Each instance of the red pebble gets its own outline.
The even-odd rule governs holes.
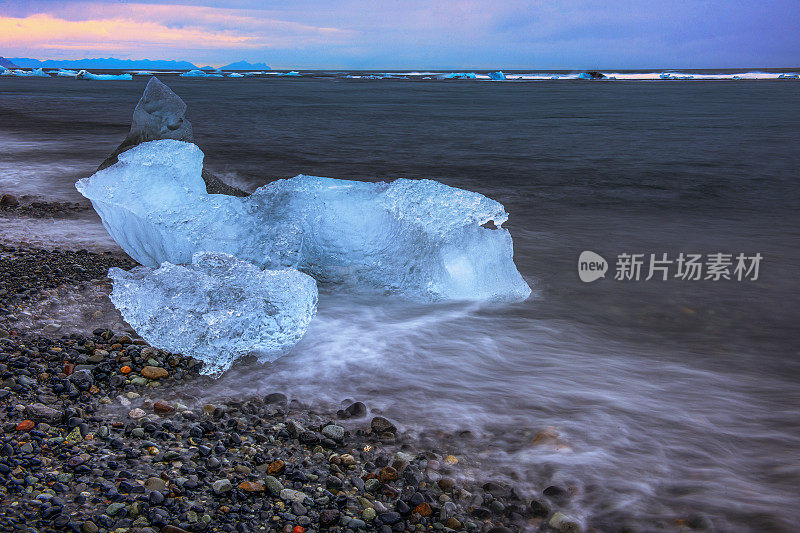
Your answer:
[[[70,363],[65,363],[63,369],[63,373],[68,376],[72,374],[74,369],[74,364]]]
[[[298,525],[293,528],[292,533],[305,533],[305,528],[301,526]]]
[[[29,420],[24,420],[17,424],[16,429],[18,431],[28,431],[34,428],[35,425],[33,421]]]

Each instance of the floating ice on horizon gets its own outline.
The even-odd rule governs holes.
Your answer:
[[[165,262],[157,269],[138,267],[128,272],[115,267],[108,270],[114,286],[110,298],[125,319],[141,337],[153,346],[176,353],[183,353],[204,361],[202,374],[217,374],[227,370],[238,357],[252,353],[262,362],[272,361],[283,355],[302,338],[315,314],[318,296],[316,284],[312,278],[295,270],[265,270],[226,254],[210,252],[199,252],[193,255],[190,266],[175,265]]]
[[[578,79],[587,80],[597,80],[606,79],[607,77],[606,75],[598,71],[590,71],[586,72],[583,72],[578,75]]]
[[[4,70],[0,71],[0,75],[6,76],[23,77],[51,77],[48,73],[44,72],[41,68],[31,70],[31,71],[20,69],[15,69],[13,70],[4,68]]]
[[[228,77],[231,78],[240,78],[244,77],[244,75],[240,73],[233,72],[233,73],[228,74]]]
[[[504,81],[507,79],[505,74],[501,71],[497,71],[495,72],[491,72],[488,74],[492,81]]]
[[[509,218],[501,204],[482,195],[429,180],[398,179],[390,183],[371,183],[300,175],[265,185],[246,198],[208,194],[201,175],[203,154],[194,144],[171,140],[147,142],[120,154],[118,163],[76,183],[76,188],[91,201],[113,239],[140,264],[155,267],[166,261],[175,264],[188,263],[195,252],[203,250],[228,253],[263,268],[297,268],[329,286],[356,292],[376,291],[418,300],[524,300],[532,292],[513,263],[513,244],[510,233],[500,226]],[[481,227],[492,221],[497,228]]]
[[[58,69],[58,70],[54,72],[57,77],[74,77],[78,76],[79,73],[77,71],[64,69]]]
[[[128,73],[116,75],[110,74],[94,74],[89,72],[85,70],[80,70],[75,76],[76,79],[84,80],[101,81],[128,81],[132,80],[132,76]]]
[[[181,77],[194,77],[215,78],[219,78],[223,77],[223,74],[213,71],[208,72],[201,70],[191,70],[180,74]]]
[[[477,75],[471,72],[467,73],[463,72],[456,73],[452,73],[446,74],[439,76],[443,79],[477,79]]]

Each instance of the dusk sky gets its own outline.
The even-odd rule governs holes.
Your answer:
[[[117,1],[0,1],[0,56],[46,59],[70,59],[111,56],[128,59],[175,59],[216,66],[243,59],[252,62],[263,61],[275,68],[420,69],[510,68],[530,69],[774,67],[800,67],[800,0],[561,0],[456,1],[452,0],[318,0],[289,2],[238,0],[169,2],[164,0],[129,3]]]

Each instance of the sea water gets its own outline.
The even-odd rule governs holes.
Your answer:
[[[518,82],[374,80],[305,76],[200,80],[165,76],[163,80],[187,102],[196,138],[212,171],[249,190],[272,180],[302,173],[349,179],[429,178],[484,194],[505,204],[518,268],[535,293],[524,303],[418,305],[379,298],[335,296],[321,291],[317,317],[291,354],[268,365],[241,364],[198,395],[202,400],[279,391],[308,404],[337,408],[344,399],[360,400],[425,440],[456,452],[466,473],[515,482],[531,497],[553,483],[575,492],[566,510],[588,524],[612,529],[625,521],[650,530],[676,530],[692,513],[705,512],[720,531],[792,531],[800,517],[796,494],[800,481],[800,369],[798,349],[800,234],[800,84],[795,80],[703,81],[699,80]],[[147,77],[131,81],[94,83],[65,79],[0,79],[0,190],[78,202],[72,183],[90,173],[123,138]],[[620,254],[719,254],[763,255],[757,280],[644,280],[614,280]],[[605,279],[583,283],[577,273],[578,255],[589,249],[609,261]],[[30,231],[43,242],[58,221],[38,222]]]

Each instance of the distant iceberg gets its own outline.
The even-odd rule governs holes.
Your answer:
[[[470,72],[458,72],[454,73],[450,73],[438,76],[443,79],[477,79],[477,74]]]
[[[54,72],[57,77],[76,77],[78,74],[78,72],[73,70],[60,69]]]
[[[505,74],[501,71],[494,71],[496,72],[491,72],[488,74],[492,81],[504,81],[507,79]]]
[[[44,72],[41,68],[31,70],[31,71],[20,69],[16,69],[12,70],[3,68],[5,67],[0,67],[4,69],[0,73],[0,75],[6,76],[23,77],[51,77],[48,73]]]
[[[205,374],[217,374],[228,369],[236,358],[253,352],[261,362],[272,361],[285,353],[302,338],[315,314],[318,296],[316,284],[312,278],[295,270],[262,270],[251,264],[226,254],[210,252],[200,252],[193,255],[188,266],[175,265],[165,262],[157,269],[140,267],[127,271],[112,267],[108,273],[114,284],[110,299],[135,331],[150,344],[159,348],[192,356],[205,362],[201,372]]]
[[[180,74],[181,77],[192,77],[215,78],[220,78],[224,75],[215,71],[206,71],[197,69],[199,70],[191,70],[187,72]]]
[[[477,193],[451,187],[431,180],[398,179],[390,183],[370,183],[300,175],[266,184],[246,198],[207,193],[202,176],[203,153],[193,144],[171,140],[146,142],[120,154],[118,163],[76,183],[76,189],[91,201],[113,239],[132,257],[145,266],[157,267],[163,263],[187,264],[198,250],[227,253],[265,269],[296,268],[331,288],[355,292],[376,292],[425,301],[446,300],[486,300],[521,301],[532,292],[514,265],[512,236],[501,226],[509,217],[500,203]]]
[[[83,80],[104,81],[128,81],[132,80],[132,76],[128,73],[116,75],[108,74],[94,74],[89,72],[85,70],[81,70],[76,74],[75,78]]]
[[[239,73],[234,72],[227,75],[229,76],[226,77],[233,78],[240,78],[244,77],[244,75]]]

